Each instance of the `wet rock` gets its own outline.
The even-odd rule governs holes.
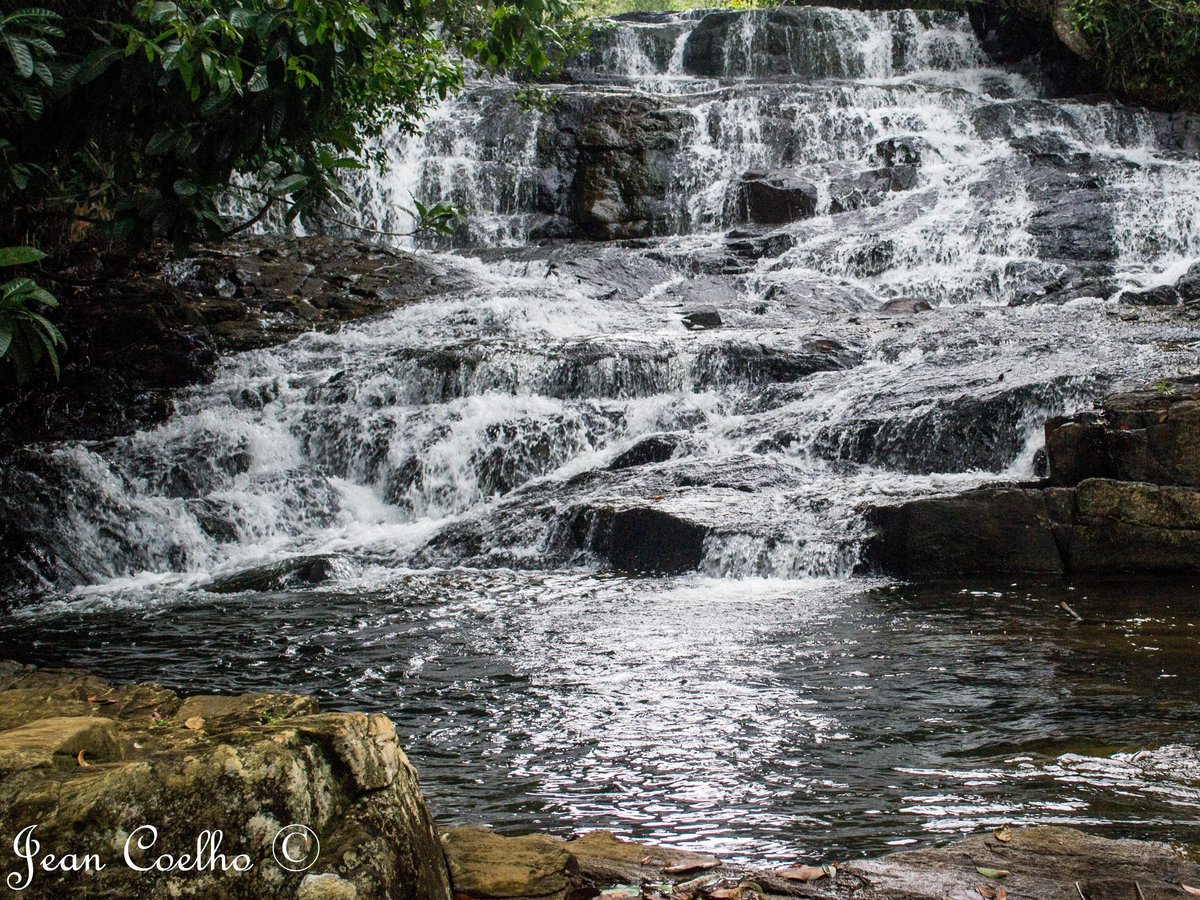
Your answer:
[[[863,552],[868,568],[904,578],[936,579],[997,574],[1028,575],[1063,575],[1064,565],[1054,534],[1055,520],[1045,494],[1041,490],[1002,486],[986,487],[957,496],[916,500],[893,507],[882,507],[871,511],[868,519],[876,534]]]
[[[1045,428],[1051,481],[1058,485],[1074,485],[1086,479],[1101,478],[1200,488],[1200,389],[1195,382],[1164,382],[1161,390],[1124,393],[1107,397],[1099,411],[1049,420]]]
[[[928,301],[922,299],[910,297],[899,297],[886,302],[880,309],[882,313],[893,315],[907,315],[932,311],[933,307]]]
[[[677,515],[651,507],[599,505],[584,507],[575,514],[570,530],[577,547],[591,551],[607,561],[615,569],[631,573],[665,575],[678,574],[696,570],[704,559],[704,547],[709,528]]]
[[[876,169],[835,177],[830,181],[830,212],[835,214],[877,205],[883,201],[889,193],[910,190],[918,185],[918,169],[912,165],[896,165],[891,167]]]
[[[720,328],[723,323],[719,312],[715,309],[703,309],[685,313],[682,318],[685,327],[691,330],[702,330]]]
[[[1189,270],[1177,283],[1175,287],[1183,303],[1190,305],[1200,304],[1200,264],[1195,264]]]
[[[1081,483],[1074,491],[1073,518],[1066,547],[1068,571],[1073,575],[1191,576],[1200,571],[1200,492],[1194,489],[1095,479]]]
[[[683,434],[662,434],[647,437],[640,440],[631,447],[620,454],[607,466],[611,472],[656,463],[664,462],[672,458],[685,439]]]
[[[573,900],[582,885],[578,865],[562,840],[542,835],[503,837],[484,827],[463,826],[443,832],[441,838],[455,896],[477,900]]]
[[[466,278],[439,264],[413,254],[330,237],[290,239],[258,237],[200,249],[185,259],[169,260],[151,256],[130,260],[93,259],[87,271],[68,269],[63,276],[87,286],[57,288],[62,304],[55,317],[68,342],[61,380],[39,379],[27,390],[0,383],[0,455],[25,444],[43,440],[104,439],[162,422],[173,413],[172,397],[178,389],[211,380],[219,354],[279,344],[312,329],[325,329],[466,285]]]
[[[315,700],[283,694],[179,699],[174,693],[152,685],[111,686],[83,673],[34,669],[9,663],[0,668],[0,830],[9,835],[34,822],[41,847],[50,852],[96,853],[106,866],[97,872],[40,872],[26,893],[31,897],[96,896],[234,896],[274,898],[394,897],[403,900],[451,900],[444,857],[413,770],[400,747],[393,726],[384,716],[355,713],[317,714]],[[247,871],[136,871],[122,863],[122,851],[133,827],[145,824],[157,828],[157,840],[148,853],[131,844],[131,855],[140,865],[151,866],[158,853],[194,852],[202,829],[220,829],[225,856],[246,855],[252,865]],[[272,849],[278,830],[293,823],[313,829],[320,841],[319,857],[307,872],[290,872],[275,864]]]
[[[1142,290],[1129,290],[1122,292],[1119,299],[1121,303],[1143,306],[1176,306],[1183,302],[1177,287],[1170,285],[1164,285]]]
[[[276,591],[319,584],[334,578],[338,572],[337,557],[328,555],[298,557],[257,567],[230,575],[213,579],[204,589],[213,593],[237,593],[251,591],[261,592]]]
[[[867,900],[916,900],[920,898],[979,897],[973,885],[1001,884],[1010,897],[1034,897],[1046,900],[1078,900],[1080,895],[1093,898],[1182,897],[1178,883],[1195,884],[1200,867],[1170,845],[1146,841],[1110,840],[1063,827],[1009,828],[1009,840],[1003,843],[992,834],[976,835],[943,847],[892,854],[878,859],[848,864],[837,880],[845,885],[846,895]],[[1000,881],[990,881],[979,874],[978,866],[1012,873]],[[835,896],[844,896],[840,887]]]
[[[726,248],[733,254],[741,259],[753,261],[781,256],[795,246],[795,237],[784,231],[773,231],[763,232],[746,229],[733,229],[726,234]]]
[[[937,154],[936,149],[924,138],[909,135],[893,137],[878,142],[875,147],[875,155],[887,168],[920,166],[927,156]]]
[[[779,225],[815,216],[818,199],[818,189],[813,183],[787,170],[778,170],[771,172],[751,172],[744,175],[741,187],[741,207],[744,220],[754,224],[769,225]]]
[[[643,95],[573,95],[560,101],[557,124],[560,133],[573,136],[573,147],[560,153],[568,171],[574,170],[568,213],[580,236],[602,240],[648,237],[672,232],[678,213],[675,197],[674,160],[681,148],[685,112],[666,108],[662,102]]]
[[[576,859],[582,880],[591,887],[599,889],[618,884],[638,884],[686,878],[710,870],[719,864],[718,858],[710,855],[675,849],[623,839],[609,831],[597,830],[571,840],[565,846],[567,850]],[[663,873],[668,867],[677,871],[670,873]]]

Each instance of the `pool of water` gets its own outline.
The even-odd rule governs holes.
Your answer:
[[[853,857],[1005,823],[1083,824],[1105,834],[1188,841],[1200,822],[1200,596],[1193,586],[914,588],[861,580],[641,579],[587,573],[443,570],[367,576],[371,589],[220,596],[198,592],[85,593],[10,610],[0,631],[0,655],[35,663],[79,665],[115,680],[154,679],[188,693],[287,688],[320,695],[327,708],[377,709],[393,717],[441,822],[486,822],[509,832],[603,828],[747,858]]]

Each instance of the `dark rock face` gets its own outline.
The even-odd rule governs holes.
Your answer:
[[[574,94],[561,98],[555,110],[555,152],[545,163],[571,180],[555,201],[553,212],[565,215],[576,235],[601,240],[648,237],[672,232],[680,211],[672,198],[676,157],[681,147],[681,135],[687,124],[685,111],[664,109],[661,102],[645,96],[594,94]]]
[[[932,311],[933,307],[926,300],[908,297],[899,297],[885,303],[881,308],[881,312],[892,315],[906,315]]]
[[[770,172],[757,172],[747,173],[743,180],[741,205],[745,221],[762,225],[779,225],[815,216],[818,199],[818,190],[814,184],[786,170]]]
[[[235,593],[247,591],[261,592],[282,590],[315,585],[329,580],[337,574],[337,558],[328,554],[295,558],[246,570],[235,574],[215,579],[204,589],[214,593]]]
[[[1138,291],[1124,291],[1120,297],[1120,302],[1133,305],[1162,307],[1179,305],[1183,302],[1179,292],[1174,286],[1165,285]]]
[[[599,506],[580,510],[576,515],[571,530],[577,547],[592,551],[604,559],[617,570],[634,573],[667,575],[684,573],[698,569],[704,557],[704,544],[708,531],[706,527],[652,507],[624,507]]]
[[[1193,576],[1200,572],[1200,389],[1192,383],[1169,386],[1169,391],[1120,394],[1109,397],[1100,412],[1053,420],[1047,424],[1047,452],[1052,486],[1046,488],[1007,486],[985,487],[959,496],[918,500],[870,512],[876,535],[863,554],[866,567],[903,577],[936,579],[975,575],[1087,577],[1109,575]]]
[[[670,460],[686,438],[679,434],[660,434],[644,438],[616,457],[607,467],[611,472]]]
[[[888,193],[910,190],[917,186],[918,178],[916,165],[904,164],[870,170],[833,179],[830,185],[830,213],[846,212],[882,203]]]
[[[1086,479],[1101,478],[1200,488],[1200,388],[1194,382],[1165,384],[1163,391],[1148,391],[1113,395],[1105,400],[1100,412],[1050,420],[1046,427],[1051,482],[1057,485],[1075,485]]]
[[[714,309],[704,309],[685,313],[682,318],[685,327],[691,330],[702,330],[713,329],[722,327],[722,320],[718,311]]]
[[[1032,575],[1063,575],[1062,561],[1053,533],[1054,522],[1041,491],[1009,487],[988,488],[953,497],[918,500],[895,507],[882,507],[871,512],[870,521],[878,536],[868,547],[864,556],[868,566],[898,577],[938,579],[1001,573]]]

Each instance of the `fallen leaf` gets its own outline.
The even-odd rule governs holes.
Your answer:
[[[85,759],[85,750],[80,750],[76,757],[77,763],[79,767],[87,767],[91,765]]]
[[[713,900],[740,900],[741,896],[741,887],[733,888],[718,888],[709,892],[709,897]]]
[[[979,885],[975,887],[977,893],[986,900],[1007,900],[1007,893],[1005,889],[1001,887],[995,887]]]
[[[720,864],[719,860],[713,859],[711,860],[704,860],[688,863],[683,863],[665,867],[661,870],[665,874],[686,874],[686,873],[707,871],[719,867]]]
[[[1011,832],[1008,826],[1003,826],[995,831],[993,834],[996,839],[1004,843],[1010,842],[1012,838]]]
[[[1200,888],[1193,887],[1189,885],[1185,884],[1181,884],[1181,886],[1185,892],[1189,894],[1194,895],[1200,896]]]
[[[828,873],[825,868],[816,866],[804,865],[800,865],[787,868],[776,872],[775,874],[784,879],[796,881],[815,881],[827,877]]]
[[[106,698],[102,698],[94,695],[88,697],[88,703],[100,705],[111,705],[117,703],[116,699]]]
[[[976,871],[985,878],[994,879],[1002,878],[1007,876],[1011,873],[1007,870],[976,866]]]
[[[184,721],[185,728],[192,730],[199,730],[203,728],[205,721],[201,716],[194,716]]]

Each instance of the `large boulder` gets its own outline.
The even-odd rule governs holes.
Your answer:
[[[43,854],[95,854],[103,869],[36,872],[24,896],[204,896],[238,898],[400,898],[404,900],[450,900],[450,886],[444,858],[414,771],[400,747],[394,727],[385,716],[359,713],[318,713],[315,699],[283,694],[182,698],[153,684],[114,687],[86,674],[0,663],[0,833],[7,843],[30,825]],[[206,863],[187,870],[165,864],[161,854],[186,854]],[[204,853],[205,842],[224,862]]]
[[[1073,575],[1191,576],[1200,572],[1200,490],[1096,479],[1082,482],[1074,492],[1074,510],[1065,548],[1067,570]]]
[[[813,183],[786,169],[768,172],[749,172],[743,178],[741,188],[741,214],[745,222],[761,225],[778,225],[812,217],[816,211],[818,200],[818,189]]]
[[[679,515],[651,506],[622,506],[602,504],[582,507],[573,518],[571,532],[577,547],[591,551],[605,560],[617,570],[634,573],[663,575],[676,574],[697,570],[703,561],[708,528]]]
[[[1046,442],[1052,482],[1057,485],[1074,485],[1086,479],[1101,478],[1200,488],[1200,385],[1194,382],[1176,381],[1162,384],[1159,390],[1122,393],[1107,397],[1099,411],[1051,419],[1046,424]]]
[[[876,533],[864,550],[864,565],[878,571],[904,578],[935,579],[999,574],[1024,575],[1064,575],[1063,561],[1054,533],[1056,511],[1044,491],[1009,486],[986,487],[957,496],[922,499],[870,511],[869,520]]]

